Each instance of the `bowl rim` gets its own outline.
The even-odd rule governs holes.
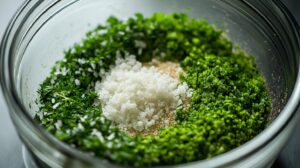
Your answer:
[[[83,153],[76,149],[71,148],[66,144],[62,143],[58,143],[54,136],[48,132],[37,123],[33,119],[26,111],[25,107],[22,104],[17,95],[15,86],[10,85],[13,77],[11,68],[7,71],[4,67],[7,67],[5,55],[10,57],[11,51],[6,51],[10,36],[12,36],[12,30],[16,25],[16,21],[22,14],[25,8],[26,8],[35,2],[38,6],[41,2],[37,0],[35,1],[26,0],[11,20],[4,34],[0,47],[0,62],[1,68],[0,75],[0,79],[3,95],[9,108],[10,115],[14,114],[23,119],[33,128],[38,135],[47,141],[46,143],[56,150],[67,156],[85,161],[91,162],[96,164],[105,161],[105,159],[93,157]],[[208,159],[175,165],[172,166],[195,165],[208,165],[225,166],[244,158],[258,151],[263,147],[267,145],[285,129],[296,114],[299,107],[300,97],[300,74],[299,61],[298,64],[297,78],[294,85],[292,93],[288,99],[287,103],[273,122],[259,134],[247,142],[240,146],[224,153]],[[299,48],[299,26],[289,11],[280,0],[275,0],[270,3],[274,3],[280,10],[288,20],[296,39],[298,50]],[[118,167],[120,166],[110,163],[113,165]],[[297,57],[300,57],[298,54]]]

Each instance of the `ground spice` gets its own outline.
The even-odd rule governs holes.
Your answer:
[[[179,76],[180,78],[180,73],[182,70],[179,64],[180,63],[168,61],[160,61],[156,59],[153,59],[151,62],[143,64],[145,65],[143,66],[149,67],[153,66],[155,67],[161,72],[168,75],[179,82],[180,81]]]

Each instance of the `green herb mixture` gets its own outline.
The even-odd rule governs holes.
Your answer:
[[[266,118],[270,111],[270,100],[263,77],[258,72],[254,59],[241,51],[233,51],[233,43],[223,36],[222,31],[216,30],[206,22],[190,18],[185,14],[174,13],[170,15],[157,13],[148,18],[144,18],[142,14],[138,14],[124,22],[114,17],[108,18],[106,25],[100,25],[95,29],[89,32],[83,42],[65,51],[65,58],[57,62],[51,73],[42,84],[38,92],[41,106],[35,118],[39,122],[58,139],[79,149],[117,164],[135,166],[170,165],[195,161],[212,157],[230,150],[248,141],[264,129],[266,125]],[[100,71],[109,71],[111,65],[115,63],[116,53],[124,56],[129,53],[135,55],[140,62],[149,62],[154,57],[163,61],[172,61],[179,62],[184,72],[181,74],[180,81],[185,82],[194,90],[188,108],[178,107],[176,113],[177,123],[160,130],[158,135],[141,135],[131,136],[115,127],[102,114],[101,107],[93,105],[97,96],[94,90],[95,81],[101,81]],[[148,45],[144,48],[135,47],[135,41],[142,41]],[[95,129],[102,133],[100,137],[94,134]]]

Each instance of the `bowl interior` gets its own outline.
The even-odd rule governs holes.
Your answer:
[[[258,67],[266,79],[272,100],[272,112],[269,117],[270,122],[276,117],[284,106],[292,91],[296,77],[296,73],[292,65],[295,60],[280,48],[280,35],[272,29],[260,18],[253,12],[244,12],[243,5],[237,4],[238,8],[227,2],[212,0],[189,0],[185,1],[177,0],[170,1],[166,0],[127,0],[126,2],[121,0],[114,0],[106,1],[102,0],[96,1],[89,0],[85,1],[72,1],[59,4],[54,4],[52,8],[45,8],[35,11],[40,17],[31,19],[31,25],[29,20],[27,24],[25,22],[23,30],[24,35],[16,55],[14,74],[14,81],[18,95],[29,113],[33,117],[39,106],[35,102],[39,85],[49,74],[51,68],[57,60],[63,59],[63,51],[73,46],[74,43],[80,43],[86,32],[96,27],[96,25],[104,23],[107,18],[112,15],[125,20],[138,12],[143,13],[146,17],[156,12],[172,13],[175,12],[183,12],[188,14],[194,18],[203,19],[214,25],[216,28],[224,30],[225,33],[234,43],[256,59]]]

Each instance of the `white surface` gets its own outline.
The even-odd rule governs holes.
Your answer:
[[[9,168],[11,167],[16,168],[20,168],[24,167],[22,156],[21,147],[21,143],[12,124],[11,120],[9,116],[8,110],[4,101],[2,91],[0,91],[0,168]],[[12,17],[15,12],[24,0],[0,0],[0,34],[1,40],[9,21]]]

